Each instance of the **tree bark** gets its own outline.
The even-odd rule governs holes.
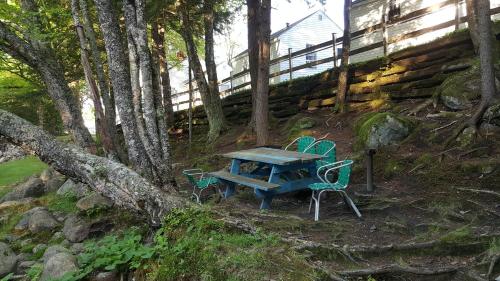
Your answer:
[[[204,20],[205,42],[205,62],[208,81],[209,94],[211,97],[212,109],[215,121],[219,127],[214,129],[218,131],[217,135],[212,137],[214,140],[225,128],[226,122],[221,103],[218,83],[217,70],[214,54],[214,0],[205,0],[204,7]]]
[[[467,17],[467,21],[469,30],[469,34],[473,44],[475,53],[478,54],[479,50],[479,43],[480,41],[478,29],[478,24],[477,11],[476,2],[478,2],[478,0],[465,0],[466,5]]]
[[[224,127],[224,119],[220,117],[223,116],[222,108],[220,98],[218,95],[213,96],[210,92],[207,80],[206,80],[200,60],[198,56],[197,49],[194,40],[186,4],[184,4],[184,7],[181,7],[180,15],[181,19],[181,35],[186,43],[188,55],[191,61],[192,69],[200,94],[209,125],[208,141],[212,142],[217,139]]]
[[[479,125],[484,114],[487,109],[497,97],[495,81],[494,56],[493,49],[494,51],[491,28],[490,7],[490,0],[480,0],[476,2],[477,19],[477,29],[479,36],[479,53],[481,77],[481,102],[477,110],[470,120],[470,124],[477,128]]]
[[[160,186],[165,186],[173,180],[170,165],[170,155],[167,130],[164,120],[164,113],[160,96],[155,94],[155,88],[153,85],[153,67],[152,58],[149,50],[146,25],[144,17],[145,7],[145,3],[141,0],[124,0],[125,19],[128,36],[129,50],[129,55],[133,55],[137,54],[136,62],[139,62],[139,66],[135,68],[141,73],[134,73],[135,69],[131,71],[133,78],[132,80],[137,82],[137,77],[141,78],[140,89],[138,84],[134,88],[135,97],[140,92],[139,98],[133,99],[137,106],[142,100],[142,113],[136,111],[136,116],[139,128],[139,134],[143,143],[154,173],[155,183]],[[145,131],[141,130],[144,124]],[[135,62],[131,59],[131,65]]]
[[[87,153],[77,147],[59,142],[42,130],[23,119],[0,109],[0,134],[6,137],[15,144],[29,147],[43,161],[49,164],[57,171],[79,181],[86,183],[94,190],[111,199],[116,205],[137,211],[148,216],[150,223],[159,225],[162,219],[171,209],[181,207],[185,204],[185,200],[173,193],[167,193],[154,186],[134,171],[119,163],[112,160]]]
[[[135,170],[149,179],[153,179],[151,170],[151,166],[146,154],[146,152],[139,135],[136,121],[134,115],[134,108],[132,100],[132,90],[129,67],[126,56],[126,50],[123,44],[119,21],[111,1],[105,0],[95,0],[100,24],[105,44],[108,60],[110,78],[118,111],[120,118],[126,144],[127,143],[129,160]]]
[[[93,23],[88,10],[87,0],[79,0],[80,9],[82,13],[83,21],[83,26],[85,34],[88,39],[90,50],[90,52],[94,67],[100,94],[102,98],[103,106],[104,104],[105,115],[111,139],[112,139],[115,150],[119,158],[122,163],[127,163],[128,161],[126,153],[119,141],[116,126],[116,112],[113,94],[110,90],[104,69],[101,57],[101,52],[98,47],[95,32],[92,23]]]
[[[64,71],[61,64],[58,60],[53,51],[45,44],[26,34],[27,38],[21,38],[9,29],[6,23],[0,21],[0,49],[17,59],[25,63],[38,72],[44,83],[61,116],[64,126],[71,134],[77,144],[94,154],[97,150],[95,144],[88,130],[85,126],[81,113],[80,107],[76,98],[69,87],[64,75]],[[33,11],[26,11],[32,14]],[[32,6],[30,8],[37,8]]]
[[[269,124],[268,120],[269,114],[268,104],[269,86],[269,74],[270,52],[270,27],[271,5],[271,0],[262,0],[259,12],[260,21],[259,30],[259,36],[258,41],[259,45],[258,66],[258,74],[257,91],[255,101],[255,124],[257,141],[257,145],[261,146],[263,145],[267,145],[269,141],[269,133],[268,128]]]
[[[350,25],[350,13],[352,4],[352,0],[344,0],[344,22],[343,45],[343,50],[339,75],[338,84],[336,106],[340,113],[346,112],[346,99],[348,87],[348,80],[349,60],[350,46],[351,40]]]
[[[71,8],[73,19],[80,44],[80,55],[86,82],[94,105],[96,124],[96,130],[102,142],[103,148],[106,154],[114,159],[118,159],[118,155],[115,151],[114,143],[109,132],[110,131],[101,102],[101,99],[97,85],[92,74],[92,71],[89,60],[86,47],[87,44],[82,25],[81,26],[78,3],[78,0],[71,0]]]
[[[174,117],[173,105],[171,96],[172,94],[170,82],[170,77],[168,69],[168,64],[166,55],[165,42],[165,27],[161,19],[157,19],[157,21],[153,24],[152,29],[152,36],[154,43],[153,48],[156,49],[157,54],[158,58],[161,93],[163,98],[162,101],[165,113],[165,121],[168,127],[172,127],[175,122]]]
[[[252,101],[252,112],[250,120],[249,127],[255,130],[255,116],[256,110],[255,105],[255,101],[257,94],[258,67],[259,47],[258,39],[259,27],[258,15],[260,8],[259,0],[247,0],[247,29],[248,51],[248,58],[250,77],[251,81]]]

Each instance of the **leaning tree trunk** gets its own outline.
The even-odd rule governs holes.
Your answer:
[[[87,184],[94,190],[111,199],[116,205],[137,211],[148,216],[151,223],[158,226],[162,219],[171,209],[183,206],[185,201],[174,193],[167,193],[153,185],[134,171],[122,164],[108,159],[90,154],[75,146],[61,143],[38,127],[31,124],[27,121],[8,112],[0,110],[0,135],[5,136],[15,144],[29,147],[43,161],[49,164],[57,171],[72,178]]]
[[[165,113],[165,121],[168,127],[172,127],[175,122],[174,117],[173,105],[171,96],[172,94],[170,82],[170,78],[168,68],[165,45],[165,27],[159,18],[153,25],[152,28],[152,38],[154,42],[153,48],[154,48],[157,55],[157,59],[159,67],[160,84],[162,97],[162,101]]]
[[[61,116],[64,126],[71,134],[77,144],[93,153],[97,151],[95,144],[88,130],[85,126],[77,100],[68,85],[64,75],[64,71],[61,66],[54,53],[50,48],[40,43],[34,38],[23,39],[13,32],[8,27],[4,22],[0,21],[0,49],[17,59],[25,63],[37,71],[44,82],[48,93],[55,104]]]
[[[269,124],[268,120],[269,116],[268,95],[269,97],[269,74],[270,52],[270,27],[271,5],[271,0],[263,0],[261,4],[259,16],[261,21],[259,28],[259,46],[258,67],[257,94],[255,100],[255,124],[257,141],[257,145],[267,145],[269,140],[269,132],[268,128]]]
[[[257,95],[258,66],[258,33],[259,27],[258,14],[260,9],[259,0],[247,0],[247,29],[248,51],[249,68],[251,83],[252,109],[251,118],[250,117],[249,127],[255,130],[255,115],[256,111],[255,104],[255,99]]]
[[[351,37],[350,28],[350,13],[352,4],[352,0],[345,0],[344,5],[344,22],[343,47],[340,70],[339,74],[338,83],[336,106],[340,113],[346,112],[346,99],[348,87],[349,56],[350,50]]]
[[[220,134],[224,126],[224,119],[219,118],[223,115],[221,104],[220,97],[213,97],[210,93],[207,81],[205,77],[201,63],[197,53],[197,49],[194,41],[193,34],[190,25],[189,16],[186,7],[181,7],[180,17],[181,15],[181,34],[186,44],[188,55],[191,61],[192,69],[200,94],[209,125],[208,141],[211,142],[215,141]]]
[[[101,101],[101,97],[92,73],[92,71],[89,60],[86,47],[87,44],[83,28],[80,22],[80,17],[79,13],[78,0],[71,0],[71,8],[73,19],[80,44],[80,55],[86,81],[94,106],[96,125],[96,130],[101,139],[105,153],[116,160],[118,156],[115,150],[114,143],[111,137],[109,128]]]
[[[129,160],[135,170],[149,179],[153,179],[151,172],[151,167],[139,135],[136,121],[134,115],[134,109],[132,99],[132,91],[128,61],[126,57],[126,50],[122,41],[122,36],[120,28],[120,24],[112,2],[105,0],[95,0],[100,24],[105,44],[109,67],[109,74],[118,111],[120,118],[126,144],[127,144]]]

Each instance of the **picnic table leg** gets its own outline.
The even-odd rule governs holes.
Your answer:
[[[227,198],[235,194],[236,192],[235,184],[231,182],[227,181],[225,181],[226,189],[224,193],[224,197]],[[230,169],[230,173],[233,174],[239,174],[241,161],[237,159],[233,159],[232,162]]]

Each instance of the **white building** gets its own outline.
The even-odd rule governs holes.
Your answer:
[[[342,36],[343,31],[322,9],[317,11],[293,23],[287,24],[283,29],[271,34],[271,61],[276,58],[287,56],[290,48],[292,53],[327,41],[332,40],[332,33],[336,33],[337,38]],[[248,59],[248,49],[233,57],[233,70],[232,72],[235,77],[232,82],[233,87],[243,84],[250,81],[250,75],[238,76],[237,74],[249,68]],[[334,54],[332,47],[305,54],[292,59],[292,67],[296,67],[308,63],[330,57]],[[307,76],[321,72],[333,67],[333,62],[301,69],[293,72],[293,78]],[[286,59],[270,66],[270,74],[289,69],[289,63]],[[288,80],[290,76],[288,73],[270,79],[270,83],[273,84]],[[340,45],[337,47],[340,52],[341,47]]]
[[[350,62],[352,63],[364,61],[384,56],[393,52],[409,47],[424,44],[434,40],[456,30],[466,27],[465,19],[466,11],[465,0],[357,0],[352,4],[351,15],[351,33],[355,34],[351,39],[351,53]],[[500,0],[490,0],[491,8],[495,10],[492,14],[492,20],[500,20],[500,15],[497,10],[500,6]],[[356,53],[356,50],[364,50]]]

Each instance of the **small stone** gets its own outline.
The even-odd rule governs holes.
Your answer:
[[[59,195],[63,195],[76,196],[77,198],[81,198],[90,193],[90,189],[85,185],[81,183],[76,183],[74,182],[70,179],[68,179],[57,191],[58,196]]]
[[[17,267],[16,273],[22,275],[26,274],[26,273],[30,268],[36,264],[36,261],[31,261],[27,260],[19,263]]]
[[[60,278],[67,273],[74,272],[78,270],[76,258],[69,253],[65,252],[59,252],[50,257],[44,264],[44,268],[40,280],[42,281],[46,281]]]
[[[52,256],[58,253],[64,252],[69,253],[69,250],[66,248],[60,245],[52,245],[47,248],[44,253],[42,259],[44,263],[48,261]]]
[[[373,232],[377,230],[377,227],[374,225],[373,224],[370,228],[370,232]]]
[[[47,209],[43,208],[36,208],[34,209],[38,209],[31,213],[28,220],[28,229],[33,233],[37,233],[41,231],[50,231],[54,229],[60,225],[57,221]]]
[[[54,176],[54,173],[56,171],[52,168],[50,167],[46,169],[40,174],[40,179],[45,183]]]
[[[99,272],[94,276],[90,278],[90,281],[116,281],[120,280],[119,276],[117,272]]]
[[[82,243],[75,243],[71,245],[70,250],[73,254],[77,255],[85,251],[85,245]]]
[[[46,192],[54,192],[56,191],[65,183],[66,179],[64,176],[54,176],[48,180],[45,185],[45,188]]]
[[[0,242],[0,278],[4,277],[6,275],[15,271],[17,263],[17,257],[16,255],[6,243]]]
[[[41,243],[43,244],[39,244],[35,246],[32,250],[33,254],[38,254],[38,253],[46,250],[47,246],[48,245]]]
[[[38,197],[43,196],[45,192],[44,183],[37,177],[32,176],[26,182],[22,183],[17,186],[10,192],[3,197],[0,202],[12,201],[30,197]]]
[[[112,206],[112,201],[105,197],[97,193],[93,193],[89,195],[88,195],[83,198],[80,199],[76,204],[76,205],[80,210],[85,211],[92,209],[103,209],[108,208]]]
[[[66,220],[64,224],[63,231],[64,235],[68,241],[75,243],[80,242],[86,239],[89,234],[91,225],[82,218],[75,215],[70,215]]]
[[[21,253],[17,255],[17,259],[19,263],[20,262],[30,260],[32,255],[28,253]]]
[[[485,165],[481,167],[481,173],[484,174],[490,174],[494,171],[494,167],[491,165]]]

